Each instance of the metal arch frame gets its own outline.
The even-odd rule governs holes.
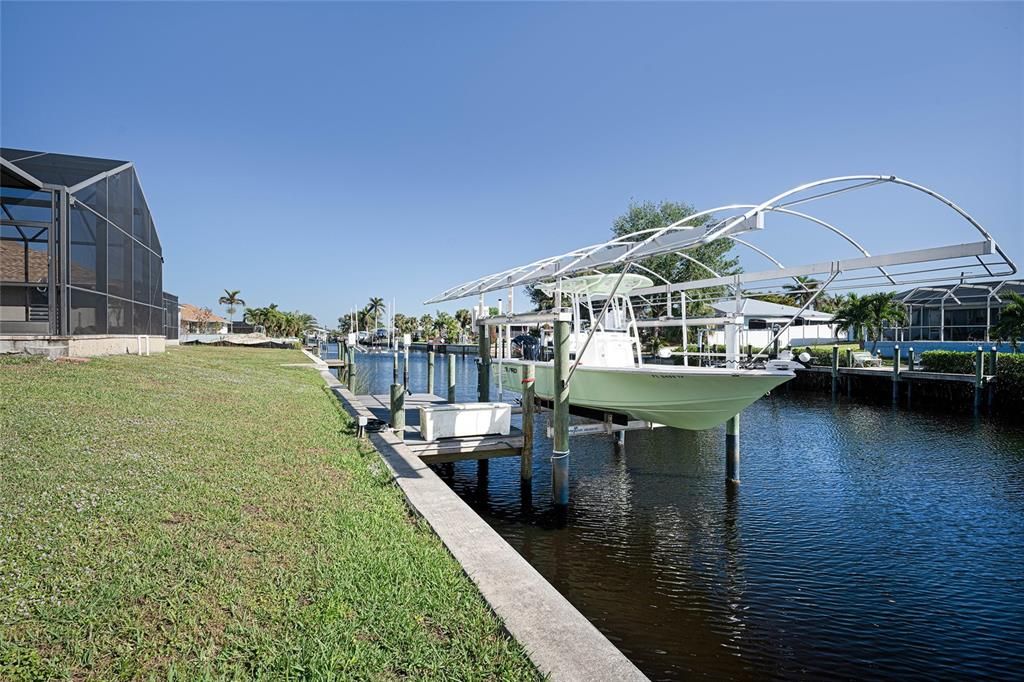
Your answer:
[[[1016,274],[1017,268],[988,232],[969,214],[952,201],[931,189],[893,175],[849,175],[823,179],[801,185],[776,195],[760,204],[734,204],[697,212],[667,226],[630,233],[602,243],[588,246],[480,278],[452,288],[424,303],[432,304],[518,285],[528,285],[545,279],[558,278],[583,270],[613,266],[653,256],[682,251],[722,238],[762,229],[764,213],[774,211],[805,218],[841,236],[867,257],[847,262],[861,261],[860,267],[879,270],[893,285],[898,283],[884,270],[884,266],[974,256],[990,276],[996,276],[981,257],[996,252],[1009,269],[1003,276]],[[922,192],[952,209],[971,225],[984,239],[983,246],[958,250],[952,247],[920,250],[908,253],[905,258],[916,258],[920,260],[901,260],[899,253],[886,257],[870,258],[865,248],[844,232],[825,222],[789,207],[884,183],[892,183]],[[724,211],[744,209],[744,213],[716,221],[706,226],[693,224],[698,219]],[[784,200],[818,188],[837,184],[845,186],[788,201]],[[671,233],[692,232],[699,227],[705,228],[700,235],[686,238],[666,239]]]

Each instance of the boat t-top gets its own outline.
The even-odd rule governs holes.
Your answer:
[[[636,289],[654,286],[650,277],[634,274],[623,275],[616,291],[617,273],[566,278],[561,284],[562,294],[571,300],[572,328],[569,338],[569,360],[575,364],[569,395],[570,405],[606,413],[624,414],[633,419],[682,429],[703,430],[721,424],[779,385],[796,376],[789,363],[769,363],[765,369],[698,367],[644,363],[640,338],[629,293]],[[504,386],[518,393],[524,375],[523,366],[529,364],[535,368],[535,394],[546,401],[554,398],[554,361],[536,361],[502,358],[500,364]],[[547,295],[555,295],[556,283],[544,283],[539,286]],[[602,319],[594,302],[602,297],[608,303]]]

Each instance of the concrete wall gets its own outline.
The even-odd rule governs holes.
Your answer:
[[[41,355],[52,358],[69,356],[78,357],[85,357],[120,354],[137,354],[156,353],[165,352],[166,339],[162,336],[101,335],[97,336],[24,336],[6,335],[0,337],[0,353],[7,353]]]
[[[908,349],[912,347],[919,359],[921,353],[926,351],[941,350],[968,352],[974,352],[980,345],[987,353],[994,345],[999,353],[1013,353],[1012,345],[1007,343],[960,341],[927,341],[918,340],[914,341],[900,341],[900,357],[906,359],[908,355]],[[893,348],[895,344],[891,341],[878,341],[877,352],[884,358],[891,359],[894,352]],[[871,341],[865,343],[867,349],[871,349]]]

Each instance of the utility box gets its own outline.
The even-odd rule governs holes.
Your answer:
[[[455,403],[419,407],[421,437],[429,443],[442,438],[479,436],[496,434],[509,435],[511,426],[511,405],[507,403]]]

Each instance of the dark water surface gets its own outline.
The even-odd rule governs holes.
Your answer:
[[[1024,434],[1022,422],[911,412],[808,393],[780,392],[746,409],[741,417],[741,487],[729,490],[724,483],[724,434],[721,428],[704,432],[662,430],[627,433],[625,450],[617,454],[610,435],[574,437],[571,442],[571,506],[563,513],[552,506],[545,416],[538,417],[533,486],[521,488],[518,457],[492,460],[486,480],[478,480],[476,462],[458,463],[450,475],[439,468],[451,487],[651,678],[899,678],[988,676],[1019,679],[1024,672]],[[359,391],[386,392],[391,379],[391,356],[359,355]],[[473,357],[457,363],[460,399],[474,398],[476,377]],[[413,353],[410,368],[412,390],[425,387],[425,355]],[[446,357],[438,355],[437,387],[446,386]]]

